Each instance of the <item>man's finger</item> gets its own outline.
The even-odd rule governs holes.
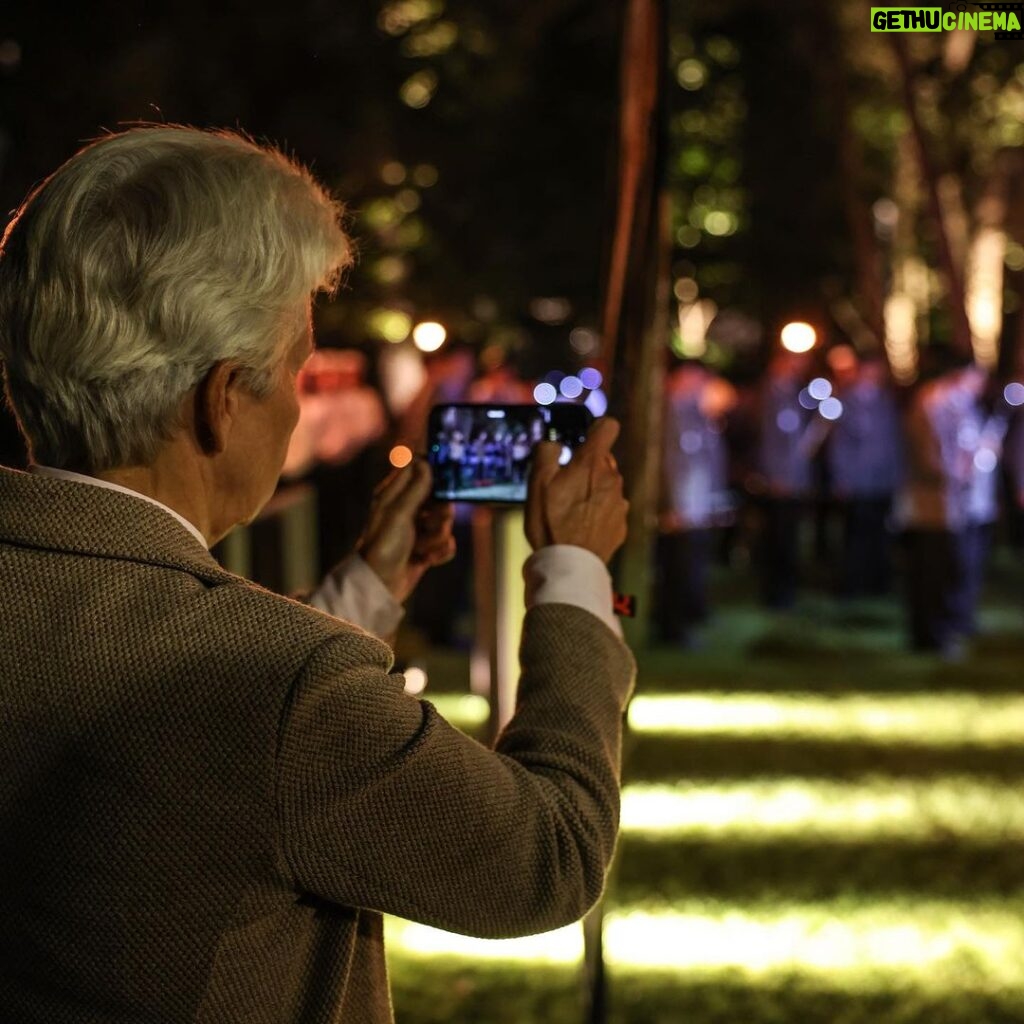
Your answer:
[[[425,460],[416,459],[409,466],[397,472],[393,481],[389,482],[389,486],[382,490],[378,498],[380,506],[395,510],[402,509],[415,510],[426,500],[430,492],[432,477],[429,465]]]
[[[545,493],[550,482],[559,473],[559,462],[562,446],[555,442],[542,441],[535,445],[532,452],[527,491],[527,502],[525,510],[525,531],[530,544],[536,549],[550,542],[546,520],[545,501]]]
[[[561,443],[549,441],[541,441],[533,448],[529,484],[531,488],[537,484],[545,482],[558,471],[562,447]]]
[[[604,461],[609,456],[620,432],[620,426],[619,421],[611,417],[603,417],[594,421],[589,430],[586,439],[574,453],[573,461]]]

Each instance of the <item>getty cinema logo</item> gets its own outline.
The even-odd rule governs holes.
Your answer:
[[[959,30],[978,31],[994,31],[996,40],[1024,39],[1024,3],[980,3],[968,5],[960,3],[950,7],[871,7],[871,31],[876,32],[938,32]]]

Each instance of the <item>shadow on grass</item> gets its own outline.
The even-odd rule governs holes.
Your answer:
[[[1015,993],[959,991],[955,996],[930,995],[915,989],[900,990],[862,991],[817,986],[799,978],[761,983],[726,974],[706,980],[685,982],[668,972],[612,976],[611,986],[612,1024],[855,1024],[1019,1024],[1024,1018],[1024,990]]]
[[[705,896],[737,901],[762,900],[774,901],[831,899],[843,895],[873,897],[911,894],[924,897],[960,898],[1001,896],[1024,897],[1024,862],[1018,842],[968,842],[939,839],[906,841],[878,839],[867,842],[839,842],[824,840],[705,840],[622,835],[620,839],[613,888],[609,895],[609,907],[654,900],[669,903]]]
[[[677,780],[731,780],[752,778],[795,777],[850,779],[869,774],[894,775],[919,779],[953,774],[1024,783],[1024,746],[929,746],[925,735],[919,745],[886,744],[852,740],[812,740],[763,737],[642,735],[630,734],[626,744],[624,774],[626,783]]]

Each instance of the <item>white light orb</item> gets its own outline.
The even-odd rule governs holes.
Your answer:
[[[534,400],[540,405],[549,405],[554,403],[558,395],[556,388],[551,384],[547,382],[541,382],[534,388]]]
[[[562,395],[568,399],[576,399],[583,393],[584,386],[581,380],[575,376],[566,376],[561,381],[559,385],[559,389]]]
[[[419,350],[426,353],[430,353],[439,350],[445,342],[447,337],[447,331],[442,324],[431,321],[425,321],[416,325],[412,333],[414,343]]]
[[[842,403],[838,398],[830,397],[822,401],[819,410],[820,415],[825,419],[831,421],[836,421],[843,415],[843,407]]]
[[[790,322],[781,331],[781,343],[787,351],[798,354],[806,353],[813,349],[817,339],[816,331],[811,325],[805,322]]]
[[[812,380],[808,386],[808,390],[811,396],[819,402],[829,398],[832,394],[832,385],[827,379],[819,377]]]

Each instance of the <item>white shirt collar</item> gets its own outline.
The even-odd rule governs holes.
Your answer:
[[[115,490],[149,502],[155,505],[171,515],[181,523],[202,545],[204,549],[208,549],[207,541],[199,529],[176,511],[153,497],[111,482],[94,477],[66,470],[38,464],[31,464],[27,470],[39,475],[74,481]]]

